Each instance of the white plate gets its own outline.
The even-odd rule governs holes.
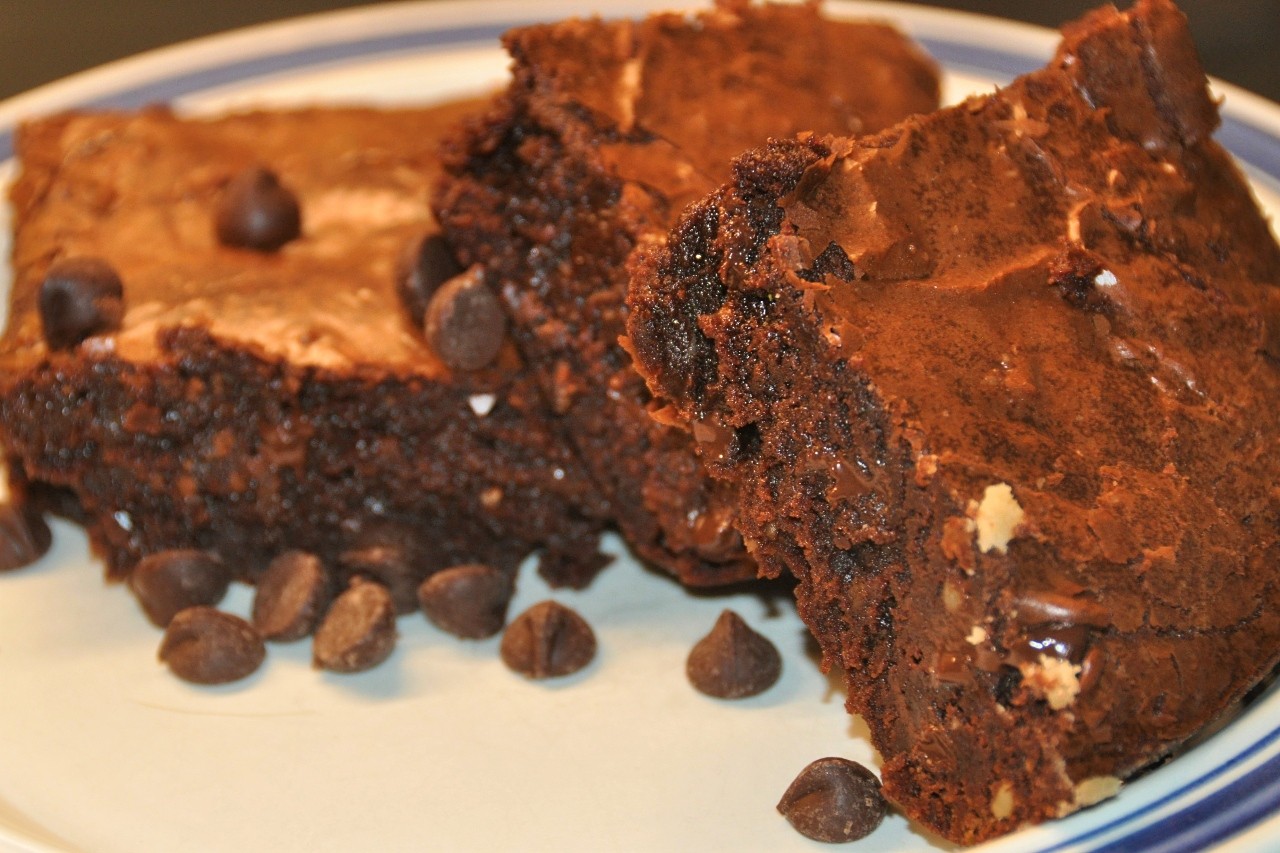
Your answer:
[[[59,523],[54,550],[38,565],[0,578],[0,845],[20,850],[155,851],[187,850],[817,850],[773,811],[777,798],[805,763],[831,753],[875,763],[862,726],[845,715],[839,690],[818,671],[793,606],[749,596],[693,596],[624,557],[585,593],[551,593],[526,569],[514,609],[551,595],[580,610],[597,629],[602,653],[587,671],[558,684],[529,684],[497,661],[496,642],[459,643],[413,615],[400,620],[401,642],[390,662],[367,674],[333,677],[310,669],[307,643],[272,647],[266,666],[245,683],[214,689],[185,686],[153,660],[159,638],[122,588],[105,586],[78,530]],[[487,0],[380,6],[261,27],[145,55],[68,79],[0,104],[0,181],[12,175],[12,131],[17,120],[67,107],[132,107],[163,99],[198,112],[261,103],[430,100],[501,84],[507,63],[495,40],[509,26],[592,11],[591,2]],[[1272,691],[1206,744],[1127,787],[1117,799],[1084,813],[995,842],[989,851],[1263,849],[1280,831],[1280,695]],[[897,20],[948,67],[948,98],[984,88],[1041,65],[1056,43],[1054,34],[1026,26],[911,6],[833,2],[832,11]],[[724,607],[734,607],[780,646],[787,662],[782,682],[762,697],[731,704],[695,694],[683,677],[684,655]],[[1265,204],[1280,211],[1280,107],[1224,85],[1226,121],[1220,138],[1242,158]],[[853,849],[863,852],[937,849],[939,843],[895,817]],[[638,15],[670,0],[630,0],[603,6],[609,15]],[[226,606],[244,613],[249,591],[236,587]]]

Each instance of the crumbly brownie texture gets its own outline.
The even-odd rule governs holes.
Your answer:
[[[439,169],[436,148],[443,132],[480,104],[462,103],[432,108],[399,110],[327,109],[251,113],[212,120],[184,120],[160,109],[135,115],[71,114],[27,124],[18,137],[22,171],[12,191],[16,225],[10,322],[0,347],[0,417],[4,446],[17,487],[37,495],[69,496],[114,575],[124,575],[142,556],[175,547],[215,551],[238,576],[251,579],[287,548],[311,551],[332,565],[344,552],[391,547],[421,576],[457,563],[482,562],[509,570],[531,549],[545,548],[553,581],[581,585],[602,563],[595,546],[597,525],[579,512],[594,499],[557,435],[546,428],[539,395],[509,342],[485,369],[452,372],[435,357],[397,292],[397,265],[409,246],[436,227],[427,203]],[[60,350],[46,345],[36,301],[49,265],[67,257],[97,257],[112,265],[123,283],[125,313],[119,328]],[[214,214],[224,186],[248,167],[267,166],[301,201],[302,235],[273,253],[231,248],[215,239]]]
[[[732,525],[732,502],[700,469],[685,432],[661,425],[648,416],[649,395],[616,340],[624,332],[625,260],[640,236],[669,228],[680,209],[728,178],[730,158],[771,138],[808,130],[849,133],[878,130],[912,113],[935,109],[939,90],[933,64],[889,27],[824,20],[811,5],[751,7],[736,1],[697,16],[659,15],[639,23],[580,20],[513,31],[504,40],[514,60],[512,85],[493,111],[464,134],[447,158],[447,173],[434,207],[465,265],[481,262],[505,300],[519,350],[538,371],[541,387],[625,538],[639,556],[698,586],[754,577],[755,569]]]
[[[802,616],[820,641],[828,664],[846,670],[851,710],[864,716],[883,756],[885,791],[911,817],[956,842],[971,843],[1074,810],[1115,792],[1123,778],[1169,754],[1236,704],[1276,663],[1280,648],[1280,252],[1241,175],[1210,135],[1218,117],[1181,13],[1165,0],[1143,0],[1128,14],[1105,8],[1068,27],[1053,63],[999,91],[868,138],[776,142],[737,161],[734,182],[686,212],[665,246],[654,244],[635,263],[628,329],[639,369],[697,430],[725,440],[702,454],[711,472],[736,488],[742,533],[767,572],[794,572]]]

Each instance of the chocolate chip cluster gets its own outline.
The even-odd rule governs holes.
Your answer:
[[[385,661],[396,647],[398,614],[420,609],[435,626],[462,639],[485,639],[506,629],[501,645],[501,658],[513,670],[534,679],[566,676],[585,667],[594,657],[597,642],[589,625],[571,609],[550,600],[535,605],[506,625],[506,614],[515,588],[510,574],[482,564],[463,564],[431,574],[416,587],[413,607],[401,606],[392,587],[369,571],[344,574],[307,551],[287,551],[274,558],[258,580],[249,621],[215,608],[228,590],[232,574],[215,554],[188,549],[176,549],[149,555],[134,566],[128,584],[149,620],[166,631],[158,655],[180,679],[206,684],[234,681],[251,675],[265,659],[265,642],[291,642],[311,637],[313,663],[317,668],[343,674],[365,671]],[[366,570],[372,560],[368,548],[364,551]]]

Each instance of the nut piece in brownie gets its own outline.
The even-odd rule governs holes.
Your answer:
[[[812,4],[788,6],[727,2],[699,15],[658,15],[638,23],[577,20],[513,31],[503,39],[513,59],[513,82],[490,115],[470,128],[446,156],[446,174],[434,207],[465,265],[484,263],[489,284],[502,294],[519,350],[536,369],[544,394],[626,540],[639,556],[698,586],[754,577],[755,571],[732,524],[733,504],[699,469],[689,432],[660,425],[647,414],[650,398],[616,339],[624,332],[625,261],[640,236],[668,229],[681,208],[727,179],[732,157],[771,138],[808,130],[843,134],[878,130],[908,115],[937,107],[936,68],[910,42],[889,27],[826,20]],[[694,436],[715,447],[723,436],[712,430]]]
[[[1074,810],[1114,793],[1123,779],[1168,754],[1227,712],[1276,664],[1280,649],[1280,354],[1280,251],[1241,174],[1211,136],[1218,117],[1181,13],[1166,0],[1143,0],[1127,14],[1104,8],[1069,26],[1051,65],[1000,90],[872,136],[776,142],[737,160],[734,181],[688,211],[668,238],[638,253],[630,296],[629,343],[651,388],[696,426],[731,438],[706,466],[736,490],[741,531],[767,573],[794,572],[802,616],[820,641],[827,662],[846,671],[850,709],[864,716],[883,756],[885,793],[913,818],[956,842],[971,843]]]
[[[411,577],[393,579],[413,591],[426,574],[458,563],[482,562],[509,570],[532,549],[545,548],[554,581],[580,585],[600,566],[594,523],[582,514],[594,495],[543,416],[539,395],[511,343],[501,343],[482,366],[453,371],[437,356],[423,330],[423,309],[403,297],[396,272],[410,246],[438,229],[428,207],[439,136],[479,104],[401,110],[329,109],[251,113],[209,120],[183,119],[161,109],[134,114],[69,114],[27,124],[17,140],[22,170],[11,193],[15,208],[14,276],[8,329],[0,345],[0,420],[3,444],[17,486],[35,496],[71,496],[113,575],[124,575],[142,556],[173,548],[211,549],[237,576],[253,579],[278,553],[297,548],[354,573],[374,558]]]

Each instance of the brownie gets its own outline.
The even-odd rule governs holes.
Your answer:
[[[113,576],[123,576],[144,555],[178,547],[213,550],[239,577],[251,580],[281,551],[310,551],[332,566],[378,576],[380,560],[407,577],[381,579],[412,590],[423,576],[453,564],[480,562],[510,570],[528,553],[541,548],[551,581],[581,586],[599,567],[594,490],[545,418],[539,393],[509,341],[482,367],[455,371],[440,359],[423,333],[422,311],[403,296],[397,273],[412,245],[439,231],[427,203],[440,169],[436,149],[441,135],[480,103],[393,110],[343,108],[247,113],[212,119],[184,119],[160,108],[135,114],[67,114],[28,123],[18,133],[21,172],[11,192],[15,210],[14,273],[8,329],[0,343],[0,433],[16,488],[79,515]],[[109,322],[65,341],[55,337],[39,307],[49,274],[69,265],[115,272],[124,308]],[[225,203],[245,186],[284,189],[300,208],[301,234],[277,247],[246,248],[224,233]]]
[[[638,369],[695,433],[725,437],[701,455],[710,473],[735,491],[741,532],[767,574],[795,573],[800,613],[822,646],[826,664],[845,670],[851,710],[864,716],[882,756],[885,792],[907,815],[955,842],[972,843],[1094,803],[1228,713],[1277,664],[1280,645],[1280,250],[1232,158],[1210,138],[1219,118],[1181,13],[1166,0],[1142,0],[1127,14],[1105,7],[1068,26],[1052,63],[996,92],[864,138],[806,136],[756,149],[737,160],[732,181],[685,212],[665,243],[654,240],[634,262],[628,330]]]
[[[756,576],[732,523],[734,508],[724,488],[705,478],[686,435],[649,417],[650,397],[616,340],[624,332],[625,261],[640,237],[665,231],[684,205],[704,195],[728,177],[731,157],[774,136],[789,136],[804,129],[843,134],[873,131],[938,104],[936,67],[913,44],[888,26],[825,20],[813,4],[749,6],[746,2],[722,2],[714,9],[693,15],[661,14],[640,22],[576,20],[515,30],[503,39],[513,59],[513,80],[495,108],[446,150],[446,172],[434,208],[464,264],[484,263],[489,283],[503,296],[516,345],[534,368],[549,406],[633,553],[695,585],[718,584]]]

